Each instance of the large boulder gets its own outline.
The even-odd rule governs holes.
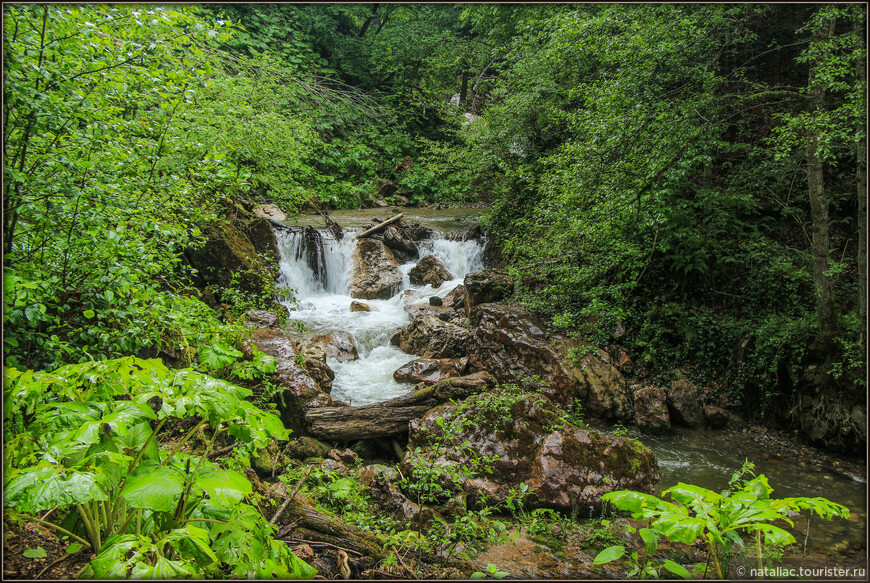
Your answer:
[[[537,377],[542,381],[544,395],[566,409],[577,399],[582,405],[584,411],[605,421],[630,422],[633,417],[633,410],[626,381],[603,351],[590,351],[588,346],[571,339],[549,336],[545,325],[535,313],[519,306],[502,304],[482,304],[472,311],[471,322],[474,327],[469,359],[470,365],[476,369],[489,371],[500,382],[515,382]]]
[[[409,278],[411,283],[415,285],[430,285],[434,288],[436,288],[446,281],[452,280],[453,276],[447,269],[443,262],[435,256],[430,254],[423,257],[409,272]]]
[[[286,221],[287,218],[285,214],[277,205],[271,204],[260,204],[254,207],[253,212],[256,216],[277,221]]]
[[[495,378],[486,371],[481,371],[469,375],[458,377],[453,377],[439,381],[432,388],[432,397],[439,401],[460,400],[465,399],[472,395],[485,392],[494,388],[497,384]]]
[[[198,287],[232,288],[261,295],[266,291],[267,283],[277,277],[277,268],[267,265],[259,255],[263,253],[277,261],[278,255],[277,244],[270,226],[264,219],[256,219],[252,221],[240,221],[236,223],[226,220],[213,223],[204,228],[205,244],[200,247],[187,249],[184,253],[185,260],[196,270],[194,280]],[[253,223],[253,232],[256,243],[252,242],[252,233],[248,226]]]
[[[444,322],[430,315],[426,315],[415,319],[399,331],[398,342],[399,348],[405,352],[427,358],[444,358],[463,357],[467,355],[467,344],[472,336],[468,330],[460,326]]]
[[[465,363],[454,359],[448,359],[418,359],[410,362],[397,369],[393,374],[394,379],[398,382],[433,384],[448,378],[461,376],[463,372]]]
[[[696,428],[703,427],[705,419],[700,394],[696,386],[688,380],[683,379],[672,382],[667,392],[667,402],[673,422]]]
[[[385,230],[383,234],[383,241],[385,245],[391,249],[397,260],[404,262],[414,259],[418,257],[418,250],[416,244],[394,225],[390,225]]]
[[[398,264],[392,252],[379,240],[364,237],[357,242],[353,258],[353,276],[351,288],[351,297],[359,299],[388,299],[397,293],[402,287],[402,276],[398,268]]]
[[[252,340],[246,341],[265,354],[275,357],[278,361],[274,374],[276,383],[283,389],[274,396],[283,424],[296,433],[304,432],[305,425],[304,414],[308,409],[332,405],[331,396],[320,389],[307,370],[296,361],[301,354],[291,340],[280,330],[261,329],[252,331]]]
[[[505,271],[494,269],[485,269],[470,273],[464,278],[465,304],[466,314],[470,315],[472,307],[482,304],[501,301],[510,297],[514,290],[514,281]]]
[[[316,335],[306,343],[316,345],[322,348],[328,358],[333,358],[340,362],[344,362],[358,359],[359,355],[351,334],[344,331],[335,331],[325,334]]]
[[[247,222],[246,228],[248,236],[257,253],[270,259],[277,265],[280,260],[280,252],[278,248],[277,241],[274,231],[269,221],[263,218],[255,218]]]
[[[529,487],[530,495],[523,503],[526,508],[542,507],[575,512],[586,516],[600,508],[600,497],[613,490],[628,489],[651,493],[660,476],[655,454],[640,443],[624,437],[609,436],[566,423],[558,409],[549,401],[537,395],[517,395],[505,399],[505,393],[484,393],[472,396],[461,403],[447,403],[433,409],[417,421],[412,421],[407,452],[400,465],[404,476],[412,476],[415,467],[438,468],[442,476],[462,474],[465,478],[459,486],[451,479],[444,480],[442,485],[452,494],[461,488],[473,503],[484,495],[490,496],[490,504],[504,501],[512,489],[517,490],[522,483]],[[481,468],[469,475],[468,470],[474,470],[480,457],[489,458],[490,474]]]
[[[368,495],[381,512],[402,523],[405,528],[419,528],[429,523],[436,514],[430,509],[413,502],[404,495],[398,485],[401,477],[396,469],[379,464],[373,464],[360,469],[357,475],[360,482],[366,489]]]
[[[311,344],[307,344],[300,347],[299,353],[303,360],[305,369],[323,392],[330,393],[332,388],[332,382],[335,378],[335,374],[326,362],[326,352],[319,346]]]
[[[634,394],[634,400],[635,422],[642,431],[649,433],[660,433],[670,429],[670,419],[667,404],[667,394],[662,388],[650,386],[638,389]]]

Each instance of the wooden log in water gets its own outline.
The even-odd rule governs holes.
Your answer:
[[[393,217],[382,222],[356,236],[357,239],[365,237],[380,230],[404,217],[404,213],[399,213]]]
[[[308,410],[305,415],[308,435],[326,441],[346,441],[384,437],[393,437],[408,433],[410,420],[419,418],[436,405],[438,401],[431,400],[418,405],[386,407],[382,406],[358,407],[321,407]]]

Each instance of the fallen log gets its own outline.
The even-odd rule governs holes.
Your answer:
[[[399,213],[399,214],[378,224],[371,228],[356,236],[356,239],[363,238],[382,229],[391,224],[397,221],[403,217],[405,213]]]
[[[313,437],[326,441],[346,441],[384,437],[393,437],[407,433],[410,420],[419,418],[436,405],[438,401],[431,400],[419,405],[392,407],[377,406],[355,407],[321,407],[308,410],[305,414],[307,433]]]

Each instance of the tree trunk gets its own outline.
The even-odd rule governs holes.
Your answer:
[[[460,107],[464,107],[466,103],[467,99],[468,89],[468,83],[471,75],[467,72],[463,72],[462,74],[460,94],[459,95],[459,103]]]
[[[397,221],[403,217],[405,213],[399,213],[393,217],[384,221],[356,236],[355,238],[358,239],[366,237],[376,232]]]
[[[818,339],[821,348],[826,351],[830,348],[835,326],[835,315],[831,282],[828,272],[829,250],[829,207],[824,188],[823,161],[819,152],[819,133],[815,129],[808,137],[806,154],[807,162],[808,192],[810,201],[812,220],[812,259],[813,273],[816,290],[816,299],[817,317],[819,326]],[[820,111],[824,109],[825,95],[824,88],[816,78],[815,65],[811,63],[808,82],[810,105],[814,111]],[[829,19],[816,34],[816,40],[822,41],[830,37],[833,31],[834,19]]]
[[[395,437],[409,432],[409,420],[420,418],[438,403],[434,400],[421,405],[398,407],[321,407],[308,410],[305,415],[307,434],[325,441],[347,441],[385,437]]]

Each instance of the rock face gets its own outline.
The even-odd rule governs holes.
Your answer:
[[[401,289],[402,277],[396,260],[392,252],[380,241],[368,238],[358,240],[353,259],[353,276],[351,288],[351,297],[361,299],[388,299],[394,295]]]
[[[281,330],[253,330],[251,341],[246,341],[257,347],[263,353],[277,358],[278,362],[275,372],[275,380],[283,389],[275,398],[281,418],[285,426],[298,433],[304,430],[304,415],[307,409],[326,406],[332,403],[330,396],[318,388],[317,384],[308,371],[296,362],[299,353],[289,338]]]
[[[352,301],[350,307],[350,312],[370,312],[371,310],[369,305],[362,302]]]
[[[427,315],[414,320],[399,331],[398,347],[405,352],[428,358],[449,358],[466,356],[467,351],[466,346],[471,336],[468,330],[460,326],[444,322],[430,315]]]
[[[447,378],[461,376],[464,368],[464,363],[451,359],[417,359],[406,364],[396,370],[393,374],[394,379],[399,382],[434,384]]]
[[[300,354],[304,361],[304,368],[315,382],[320,390],[326,393],[330,393],[332,388],[332,382],[335,378],[335,374],[327,364],[325,351],[317,345],[308,344],[300,348]]]
[[[539,396],[526,396],[510,402],[508,414],[494,414],[491,410],[493,393],[485,393],[470,397],[463,403],[442,405],[430,411],[418,421],[412,421],[408,450],[400,465],[404,476],[411,475],[415,464],[441,468],[474,468],[473,456],[499,457],[491,463],[492,473],[479,472],[464,481],[462,487],[472,502],[485,493],[495,501],[503,501],[511,489],[524,482],[532,492],[525,502],[525,508],[543,507],[564,510],[576,510],[585,516],[600,506],[600,496],[609,491],[627,489],[651,492],[660,475],[656,458],[653,452],[637,442],[623,437],[606,436],[591,430],[564,423],[553,404]],[[445,435],[442,425],[458,432],[454,438]],[[439,437],[446,440],[446,447],[432,448]],[[460,446],[466,440],[471,444],[467,447]]]
[[[641,430],[650,433],[660,433],[670,429],[670,419],[667,404],[667,394],[663,389],[651,386],[641,388],[634,393],[634,407],[636,424]]]
[[[244,325],[259,328],[280,328],[280,320],[278,314],[270,311],[260,310],[248,310],[244,315]]]
[[[714,405],[708,405],[703,408],[704,417],[708,426],[714,429],[720,429],[725,427],[729,424],[730,417],[727,411],[721,407]]]
[[[625,379],[609,361],[609,357],[601,351],[579,357],[588,348],[572,339],[550,338],[542,321],[533,312],[518,306],[498,304],[483,304],[472,310],[471,321],[474,326],[470,365],[479,370],[487,370],[501,382],[513,382],[537,376],[546,384],[543,394],[566,409],[576,398],[583,406],[585,412],[606,421],[630,422],[634,413]]]
[[[442,261],[433,255],[426,255],[410,270],[409,277],[412,284],[417,285],[430,285],[434,288],[436,288],[446,281],[451,281],[453,277]]]
[[[254,207],[253,212],[257,216],[278,221],[285,221],[287,218],[283,211],[276,205],[272,204],[261,204]]]
[[[672,421],[696,428],[704,426],[704,415],[699,392],[696,386],[688,380],[677,380],[672,383],[667,392],[667,401],[671,414]]]
[[[328,358],[334,358],[340,362],[359,359],[359,355],[352,336],[347,332],[341,331],[336,331],[326,334],[316,335],[307,343],[320,346]]]
[[[394,225],[390,225],[384,230],[383,237],[384,244],[392,250],[395,257],[400,261],[405,262],[417,258],[418,254],[418,250],[416,244]]]
[[[266,282],[277,277],[277,270],[266,266],[258,254],[263,253],[277,261],[279,257],[276,240],[268,222],[263,219],[254,219],[253,221],[241,222],[237,225],[230,221],[220,221],[205,227],[204,232],[207,239],[205,245],[196,249],[190,248],[185,251],[184,255],[188,263],[197,270],[195,281],[198,287],[203,288],[210,286],[229,288],[260,294],[264,293]]]
[[[505,271],[494,269],[485,269],[467,274],[464,280],[465,302],[466,315],[470,315],[472,308],[480,304],[502,301],[511,296],[514,290],[514,282]]]
[[[439,401],[457,400],[464,399],[472,395],[485,392],[495,387],[497,381],[489,373],[483,371],[460,377],[453,377],[438,382],[432,388],[432,396]]]
[[[397,484],[400,478],[398,471],[393,468],[378,464],[373,464],[359,470],[358,475],[361,484],[365,486],[369,494],[382,511],[396,520],[402,521],[406,528],[428,524],[434,515],[433,511],[426,507],[422,507],[407,498]]]

